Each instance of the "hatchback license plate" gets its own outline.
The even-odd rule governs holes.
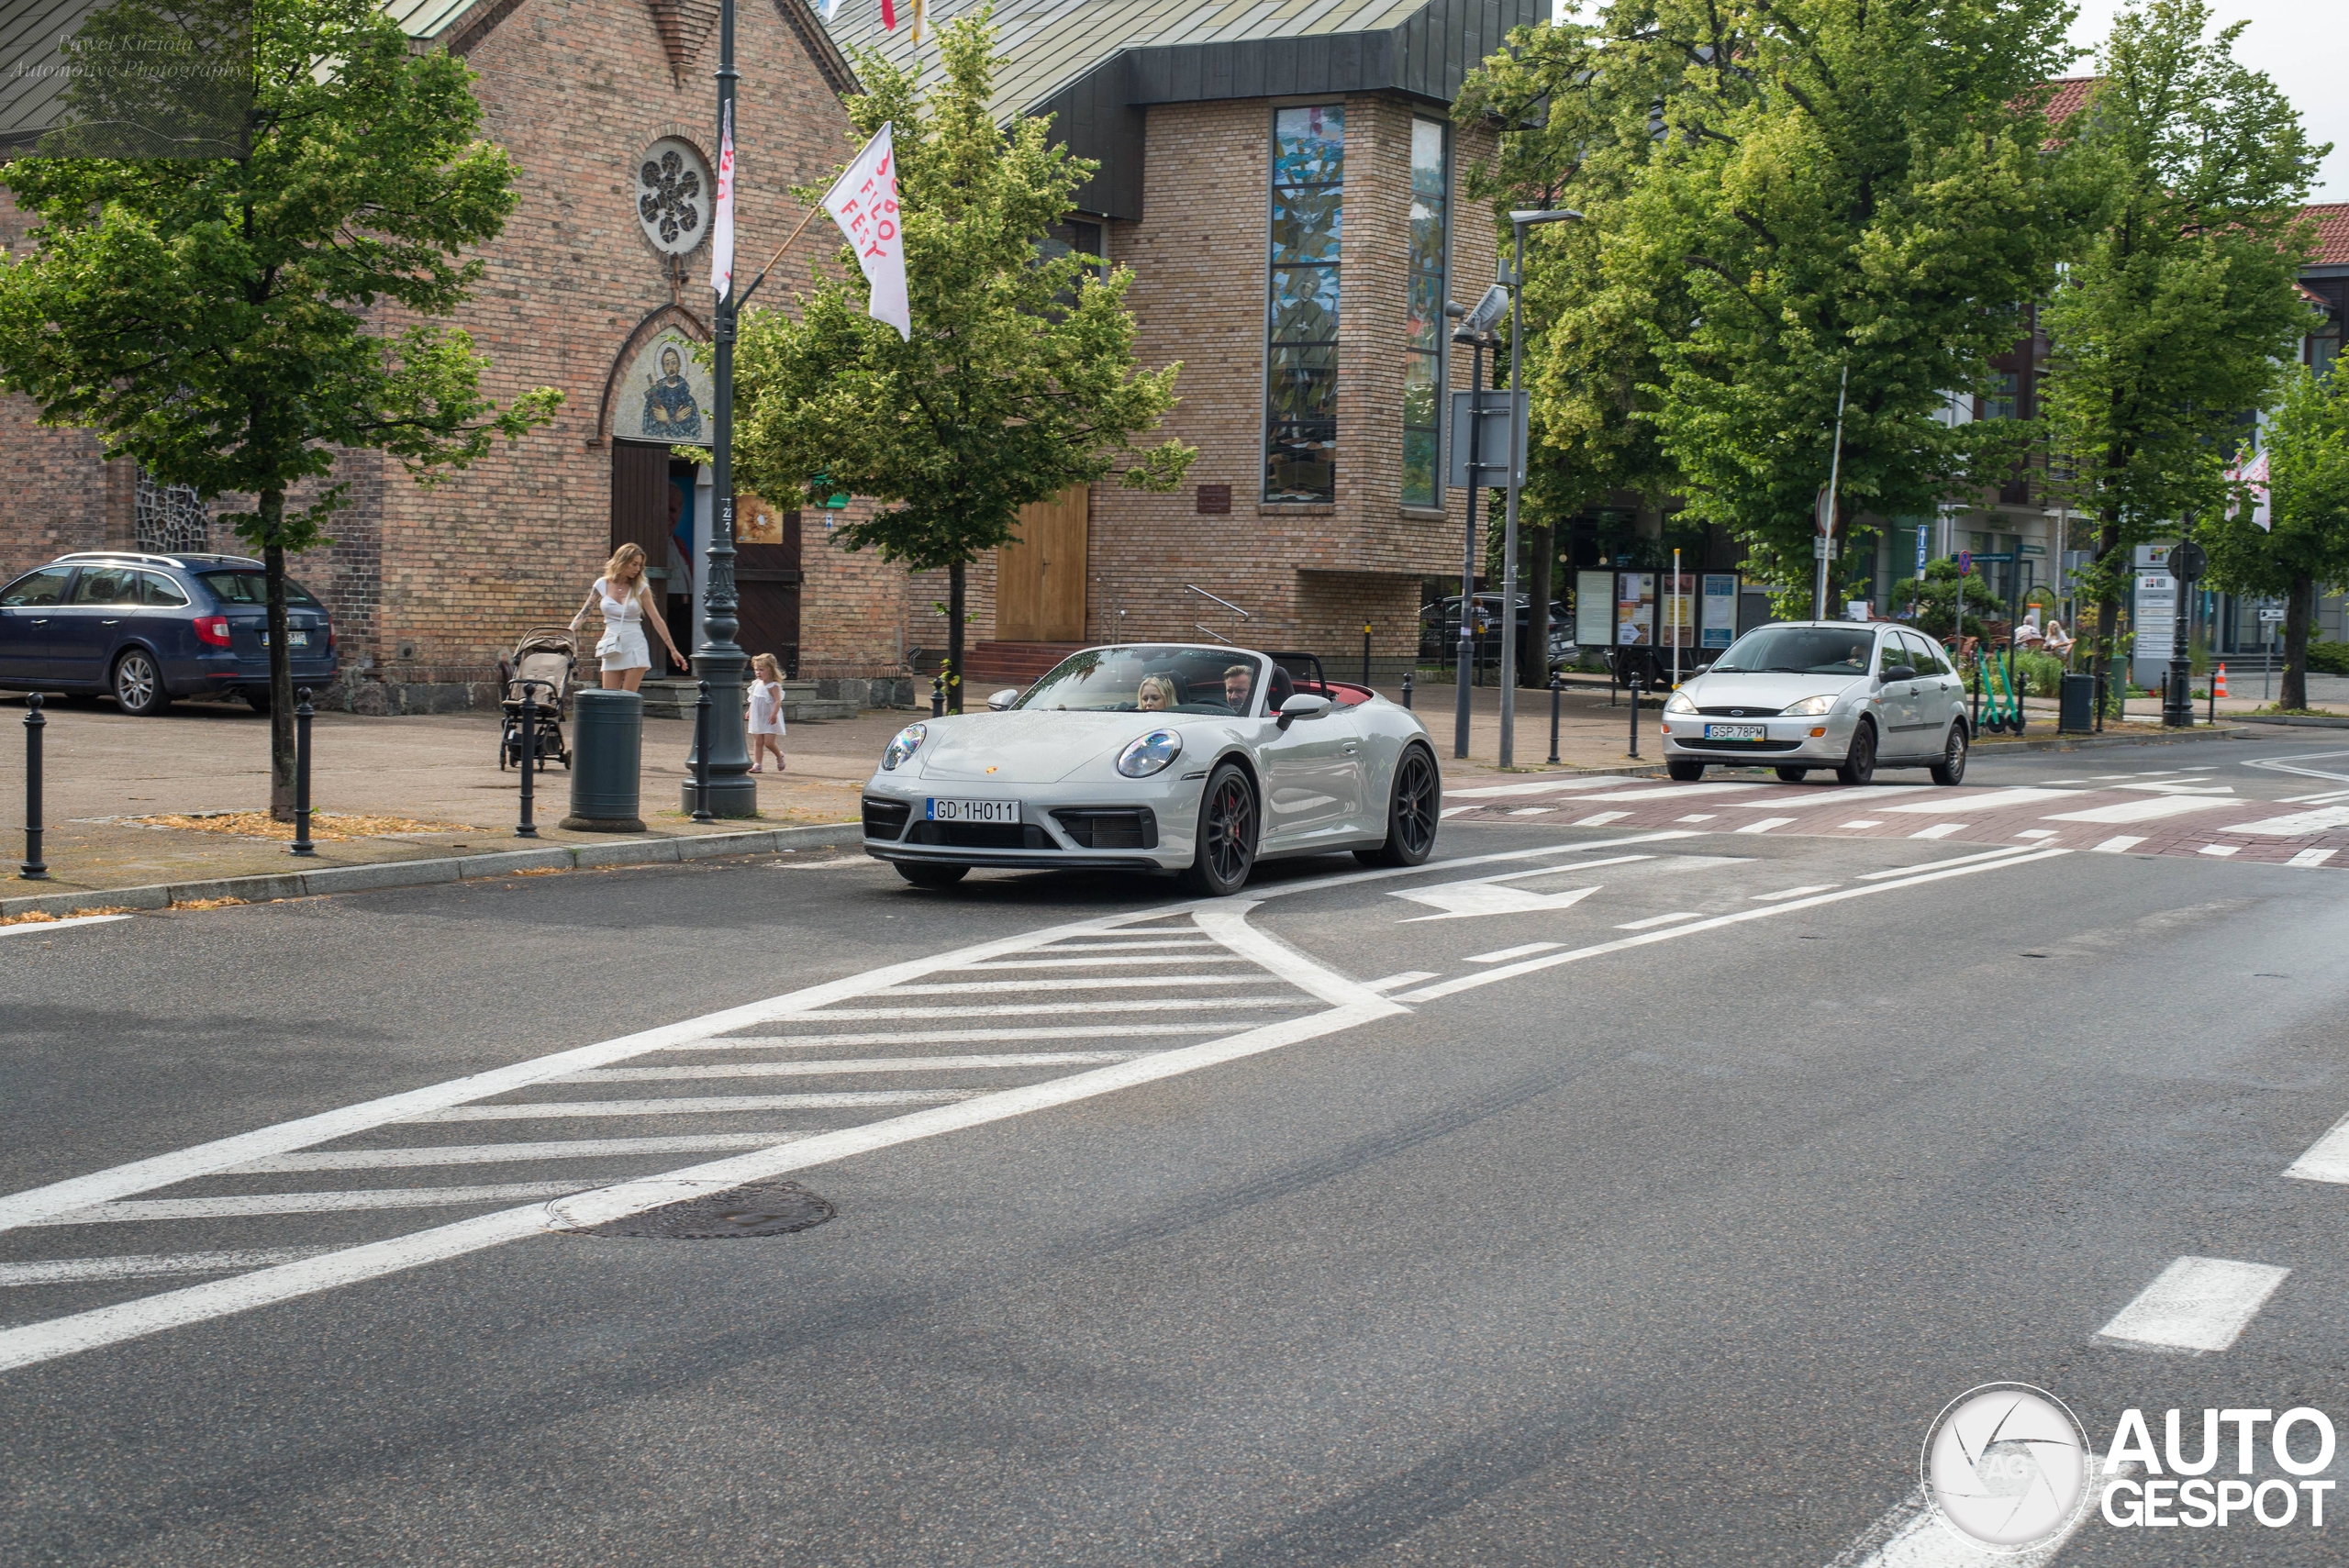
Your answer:
[[[980,800],[929,798],[926,806],[926,819],[934,822],[1017,825],[1021,821],[1021,804],[1016,800]]]
[[[1704,738],[1709,740],[1761,740],[1766,739],[1766,727],[1754,724],[1709,724],[1704,727]]]
[[[309,644],[309,635],[306,630],[296,629],[288,631],[288,648],[306,648]],[[261,640],[263,647],[270,646],[270,633],[265,630],[261,633]]]

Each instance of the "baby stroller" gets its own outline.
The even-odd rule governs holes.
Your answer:
[[[499,660],[504,717],[499,751],[499,770],[523,765],[522,711],[526,688],[537,706],[533,748],[540,772],[549,761],[560,761],[567,771],[573,759],[561,726],[569,710],[575,655],[573,632],[565,626],[540,626],[528,630],[518,641],[510,657]]]

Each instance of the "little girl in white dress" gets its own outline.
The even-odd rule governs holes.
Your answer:
[[[754,773],[763,772],[762,758],[772,751],[777,772],[785,771],[785,763],[779,741],[787,728],[783,712],[783,693],[779,662],[773,654],[760,653],[751,660],[756,678],[750,690],[747,730],[751,747],[752,764],[749,771]]]

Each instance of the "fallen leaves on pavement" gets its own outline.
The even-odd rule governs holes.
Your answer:
[[[311,838],[318,841],[341,840],[354,838],[478,831],[468,825],[422,821],[389,816],[314,812]],[[295,823],[274,821],[266,811],[190,815],[164,814],[130,819],[144,826],[289,841],[295,837]]]

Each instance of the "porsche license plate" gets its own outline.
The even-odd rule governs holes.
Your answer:
[[[296,629],[288,631],[288,648],[306,648],[309,644],[309,635],[306,630]],[[265,630],[261,633],[261,639],[262,646],[267,647],[270,643],[270,633]]]
[[[925,819],[935,822],[1019,825],[1022,819],[1020,803],[1016,800],[981,800],[932,798],[927,800]]]
[[[1734,740],[1757,741],[1766,739],[1766,727],[1756,724],[1707,724],[1704,728],[1704,739],[1710,740]]]

